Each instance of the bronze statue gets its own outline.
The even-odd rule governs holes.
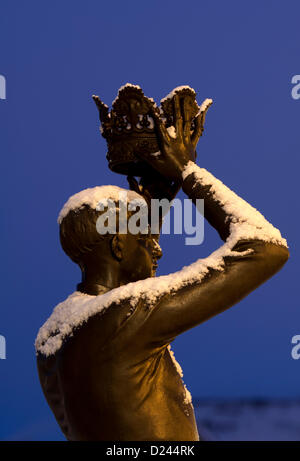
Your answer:
[[[137,86],[128,85],[121,89],[111,112],[98,98],[94,97],[99,109],[103,135],[107,138],[109,166],[115,171],[129,176],[130,191],[128,200],[142,197],[146,199],[167,197],[171,201],[180,187],[191,200],[205,199],[205,218],[217,230],[224,244],[206,259],[200,259],[190,266],[168,276],[154,277],[161,251],[158,242],[159,235],[122,233],[100,235],[96,228],[97,220],[101,214],[96,204],[103,198],[115,201],[120,189],[107,186],[82,191],[69,199],[59,217],[61,243],[64,251],[82,270],[82,281],[77,287],[77,291],[56,307],[52,315],[41,329],[36,341],[37,361],[41,385],[46,398],[67,440],[147,441],[195,441],[199,439],[191,398],[181,379],[180,369],[170,348],[170,343],[180,334],[231,307],[281,269],[289,255],[286,242],[277,230],[258,212],[203,168],[196,166],[196,147],[203,130],[206,111],[212,101],[208,100],[199,108],[195,100],[195,93],[187,87],[179,87],[162,101],[161,110]],[[139,184],[134,176],[141,177]]]

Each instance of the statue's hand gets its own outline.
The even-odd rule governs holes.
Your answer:
[[[132,176],[127,177],[130,189],[133,190],[144,197],[148,206],[148,214],[149,224],[153,223],[152,222],[151,211],[152,203],[152,199],[161,200],[166,199],[171,203],[179,191],[181,184],[175,181],[172,181],[164,177],[156,171],[149,165],[149,169],[146,176],[141,177],[139,182]],[[155,238],[159,239],[159,231],[152,231]],[[162,217],[160,214],[159,221],[159,229],[161,228],[162,224]]]
[[[153,112],[153,116],[158,133],[161,151],[154,154],[148,154],[143,157],[150,165],[162,175],[170,180],[181,183],[182,179],[182,172],[188,161],[195,161],[196,157],[196,147],[199,139],[203,131],[206,112],[212,101],[207,102],[204,108],[197,116],[194,122],[195,128],[191,132],[192,115],[188,105],[184,103],[183,114],[180,104],[178,95],[174,95],[174,121],[175,131],[174,127],[166,128],[165,124],[157,114]]]
[[[173,181],[163,176],[156,170],[150,165],[149,166],[147,172],[144,176],[142,176],[139,182],[132,176],[128,176],[127,179],[131,190],[133,190],[142,195],[150,203],[151,199],[156,199],[160,200],[166,198],[171,202],[177,194],[181,186],[181,182]]]

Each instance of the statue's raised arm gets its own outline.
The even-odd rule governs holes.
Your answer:
[[[177,335],[221,312],[235,304],[277,272],[282,267],[289,257],[286,240],[282,238],[280,232],[271,225],[260,213],[207,171],[195,164],[197,142],[203,131],[206,111],[211,104],[211,100],[205,101],[194,122],[194,130],[191,130],[192,115],[184,103],[180,104],[179,96],[175,93],[173,97],[174,106],[175,130],[170,133],[159,116],[153,115],[159,132],[161,149],[159,157],[148,154],[142,157],[156,170],[170,180],[181,182],[184,191],[194,202],[198,199],[204,199],[205,207],[205,217],[218,232],[225,244],[206,259],[199,260],[189,267],[170,276],[169,290],[154,308],[147,324],[149,337],[154,335],[158,341],[168,342]],[[160,284],[159,277],[156,284]]]

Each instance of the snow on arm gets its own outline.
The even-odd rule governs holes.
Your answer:
[[[220,248],[221,252],[231,250],[238,241],[245,239],[256,239],[281,245],[287,247],[287,242],[281,235],[280,231],[267,221],[261,213],[240,197],[205,169],[197,166],[194,162],[190,161],[186,166],[183,172],[183,179],[187,178],[189,175],[193,174],[195,179],[196,184],[203,186],[210,186],[210,192],[213,196],[214,200],[218,202],[230,220],[230,234],[224,245]]]

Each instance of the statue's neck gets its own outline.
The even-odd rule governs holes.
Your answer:
[[[113,288],[107,287],[98,283],[94,283],[86,281],[80,282],[82,283],[77,284],[77,291],[79,291],[83,293],[96,296],[101,295],[111,290]]]
[[[93,295],[97,296],[105,293],[109,291],[114,288],[118,287],[124,283],[120,274],[118,264],[115,264],[111,261],[107,262],[107,261],[102,262],[101,267],[98,261],[93,264],[86,265],[80,269],[82,269],[82,281],[77,286],[77,290],[87,294]]]
[[[115,288],[119,287],[128,283],[127,274],[122,272],[119,261],[111,257],[111,255],[107,255],[102,251],[100,254],[95,252],[92,254],[87,255],[86,259],[80,266],[82,274],[82,280],[77,286],[77,290],[90,295],[101,295]]]

